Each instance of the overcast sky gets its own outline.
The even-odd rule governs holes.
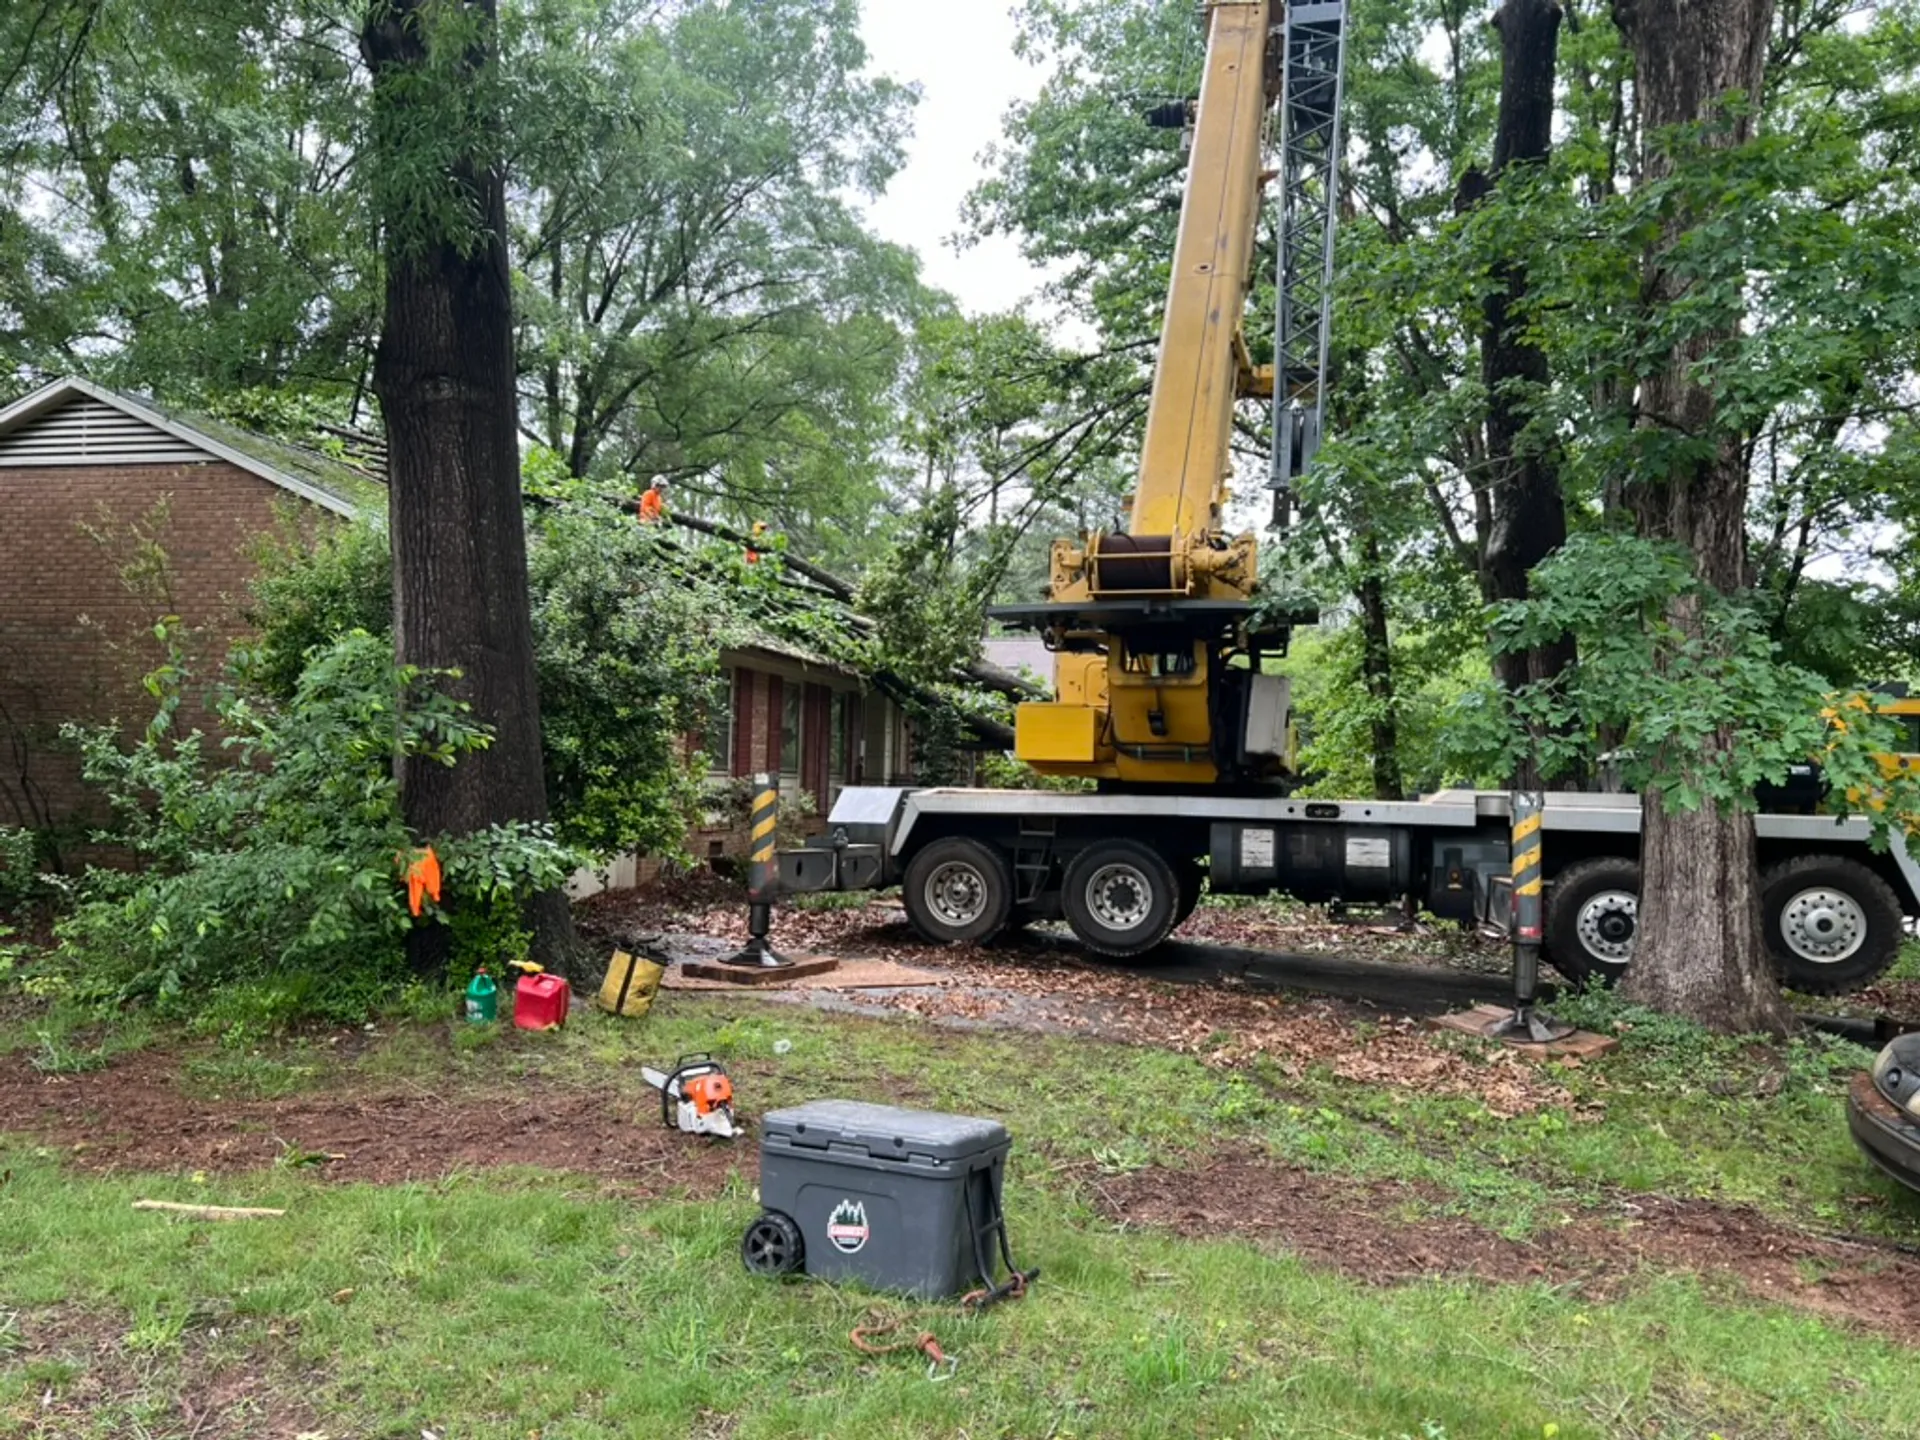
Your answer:
[[[863,0],[863,32],[874,71],[922,86],[907,165],[869,214],[881,236],[919,251],[927,282],[953,293],[970,312],[1009,309],[1036,290],[1043,278],[1023,259],[1012,242],[1000,236],[956,253],[949,239],[962,228],[961,205],[970,188],[983,176],[978,155],[999,136],[1001,118],[1011,102],[1036,95],[1045,76],[1014,55],[1015,27],[1007,0]]]

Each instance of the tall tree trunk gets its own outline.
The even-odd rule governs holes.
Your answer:
[[[1388,607],[1382,557],[1377,538],[1369,530],[1361,541],[1359,552],[1361,576],[1356,595],[1361,605],[1362,643],[1361,673],[1369,704],[1374,795],[1376,799],[1399,800],[1404,796],[1404,778],[1398,754],[1397,708],[1390,642]]]
[[[1493,502],[1479,577],[1483,598],[1491,604],[1526,599],[1530,571],[1566,542],[1567,523],[1556,458],[1549,440],[1524,435],[1535,403],[1550,379],[1546,354],[1526,338],[1523,316],[1528,287],[1527,260],[1512,256],[1494,267],[1494,285],[1485,299],[1481,365],[1488,399],[1485,484]],[[1467,205],[1479,201],[1511,167],[1544,163],[1550,154],[1558,37],[1563,11],[1551,0],[1506,0],[1492,20],[1502,44],[1502,88],[1490,179],[1472,170],[1462,182],[1461,197]],[[1493,656],[1494,678],[1508,691],[1556,678],[1575,661],[1575,647],[1570,636],[1560,641]],[[1536,788],[1541,782],[1536,753],[1528,753],[1511,780],[1517,788]]]
[[[497,40],[496,0],[370,0],[360,43],[373,80],[373,157],[381,199],[387,269],[384,324],[373,373],[387,433],[396,656],[401,663],[460,670],[454,691],[495,734],[492,745],[450,767],[422,760],[406,761],[400,778],[407,822],[417,835],[470,834],[498,822],[547,820],[520,484],[511,298],[498,115],[492,82]],[[531,914],[537,958],[562,970],[575,942],[563,893],[536,900]],[[444,927],[419,927],[411,934],[410,959],[423,971],[445,968],[448,936]]]
[[[1624,987],[1629,998],[1729,1031],[1783,1031],[1791,1022],[1766,956],[1759,905],[1753,825],[1749,815],[1708,802],[1693,812],[1670,809],[1649,794],[1643,812],[1643,878],[1635,956]],[[1623,496],[1642,535],[1677,542],[1691,551],[1699,579],[1725,593],[1747,584],[1747,472],[1741,436],[1717,424],[1715,397],[1694,379],[1694,366],[1728,335],[1704,332],[1676,343],[1661,367],[1641,377],[1641,424],[1703,443],[1661,447],[1673,456],[1666,474],[1636,473]],[[1634,52],[1640,131],[1648,145],[1643,173],[1657,181],[1672,165],[1657,148],[1661,128],[1725,118],[1716,143],[1736,146],[1750,138],[1751,119],[1721,115],[1728,92],[1760,94],[1773,10],[1772,0],[1617,0],[1615,14]],[[1664,261],[1690,217],[1678,216],[1646,257],[1643,293],[1652,307],[1671,308],[1685,299],[1685,284]],[[1673,604],[1668,617],[1685,635],[1703,632],[1698,599],[1689,596]],[[1723,729],[1700,759],[1709,764],[1732,747],[1732,735]],[[1695,757],[1674,756],[1682,768]]]

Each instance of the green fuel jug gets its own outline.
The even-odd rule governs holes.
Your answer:
[[[474,976],[465,992],[465,1013],[468,1020],[475,1023],[490,1023],[497,1019],[497,984],[482,967]]]

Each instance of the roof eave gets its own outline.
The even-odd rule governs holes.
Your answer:
[[[78,376],[68,376],[41,387],[0,412],[0,437],[76,396],[84,396],[124,412],[255,476],[348,519],[358,518],[361,509],[342,497],[266,463],[120,393]]]

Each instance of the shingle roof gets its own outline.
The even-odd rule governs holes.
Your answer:
[[[385,510],[384,486],[365,470],[316,450],[284,442],[203,414],[165,406],[149,398],[118,391],[77,376],[56,380],[0,410],[0,441],[70,405],[91,401],[113,410],[332,511],[348,517]]]

